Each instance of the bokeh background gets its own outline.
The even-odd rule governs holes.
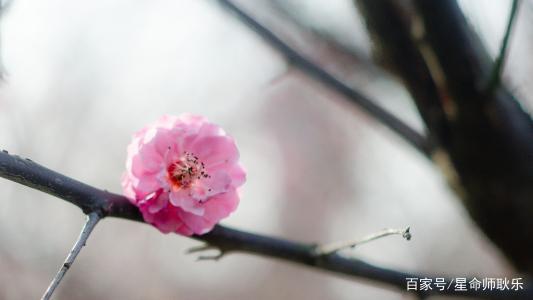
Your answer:
[[[413,239],[407,243],[399,237],[386,238],[344,253],[386,267],[451,276],[513,277],[513,271],[499,252],[472,223],[457,197],[453,194],[440,170],[377,122],[339,96],[288,65],[281,55],[212,0],[44,0],[16,0],[9,2],[1,17],[1,52],[4,79],[0,84],[0,147],[92,185],[119,193],[126,151],[132,133],[162,115],[189,112],[205,115],[236,138],[242,161],[248,171],[239,209],[222,223],[237,228],[307,242],[326,242],[356,238],[386,227],[412,226]],[[230,254],[219,261],[198,262],[184,251],[200,243],[177,235],[164,235],[148,225],[109,218],[100,223],[57,292],[56,299],[406,299],[411,297],[367,281],[333,275],[280,261],[242,254]],[[350,85],[357,87],[420,131],[424,128],[407,93],[395,79],[373,64],[369,39],[351,0],[256,0],[236,2],[299,50]],[[0,299],[36,299],[40,297],[77,237],[85,218],[76,206],[2,179],[0,183]],[[532,99],[531,70],[533,1],[523,1],[512,39],[504,78],[522,99]],[[492,55],[497,53],[509,11],[511,1],[460,1],[473,26],[478,30]],[[533,102],[523,101],[523,105],[532,112]]]

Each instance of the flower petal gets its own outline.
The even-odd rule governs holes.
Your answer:
[[[197,181],[191,188],[191,196],[195,199],[199,201],[204,201],[210,197],[222,193],[226,192],[230,186],[232,179],[227,173],[222,171],[219,171],[207,178],[202,178]]]
[[[246,179],[246,173],[244,169],[241,165],[238,164],[233,166],[229,172],[229,176],[231,177],[231,185],[235,188],[239,187],[245,183]]]
[[[203,205],[189,195],[189,191],[184,189],[178,189],[180,190],[170,192],[170,203],[175,206],[180,208],[185,211],[199,216],[203,215],[204,209]]]
[[[190,146],[190,151],[197,155],[202,162],[204,163],[207,170],[212,171],[235,164],[239,157],[239,154],[233,139],[227,136],[209,136],[197,140],[194,144]]]
[[[227,192],[213,197],[205,204],[205,209],[204,218],[210,220],[214,222],[218,222],[222,219],[226,217],[237,208],[239,201],[239,197],[237,191],[234,189],[232,189]]]
[[[236,209],[239,199],[236,188],[242,185],[246,179],[245,171],[238,163],[239,154],[234,141],[218,126],[207,121],[205,117],[187,114],[178,117],[166,115],[145,127],[135,133],[127,150],[126,171],[122,177],[121,183],[124,195],[134,204],[138,206],[145,221],[152,224],[163,232],[174,232],[184,235],[203,234],[211,230],[216,223]]]

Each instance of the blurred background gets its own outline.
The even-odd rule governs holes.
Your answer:
[[[513,272],[499,251],[479,232],[448,185],[441,171],[383,126],[333,92],[291,67],[278,53],[213,0],[93,0],[16,0],[9,2],[1,17],[1,55],[5,79],[0,83],[0,148],[29,158],[45,166],[102,189],[120,193],[120,177],[125,167],[126,147],[133,132],[164,114],[195,113],[205,115],[235,137],[249,178],[242,191],[240,208],[222,224],[245,230],[307,242],[327,242],[356,238],[387,227],[411,226],[413,238],[409,243],[396,236],[343,252],[385,267],[450,276],[512,277]],[[110,218],[101,222],[57,291],[57,299],[412,299],[405,295],[367,281],[341,277],[284,262],[243,254],[230,254],[219,261],[195,262],[195,256],[183,253],[198,242],[173,234],[165,235],[148,225]],[[372,61],[371,44],[354,4],[349,0],[242,0],[237,3],[311,59],[348,84],[358,88],[417,129],[424,129],[408,94],[395,78],[376,67]],[[85,218],[78,208],[66,202],[2,179],[0,183],[0,299],[39,299],[79,234]],[[521,99],[533,99],[533,85],[527,84],[531,75],[533,1],[524,1],[513,33],[504,79]],[[480,34],[492,55],[496,55],[509,13],[510,1],[459,1],[472,24]],[[533,112],[533,101],[521,103]]]

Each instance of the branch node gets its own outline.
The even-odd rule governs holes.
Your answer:
[[[412,236],[410,232],[410,226],[407,226],[402,234],[402,237],[406,239],[408,241],[410,241],[412,237]]]

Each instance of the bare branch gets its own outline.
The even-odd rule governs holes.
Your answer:
[[[407,240],[411,240],[410,226],[402,229],[385,229],[367,236],[361,239],[336,242],[320,245],[316,249],[317,255],[326,255],[338,252],[347,248],[353,248],[362,244],[379,239],[386,236],[395,235],[400,235]]]
[[[86,245],[86,242],[95,226],[101,218],[97,212],[93,212],[88,215],[87,220],[74,246],[68,255],[65,261],[45,292],[41,299],[44,300],[49,300],[57,287],[60,283],[66,273],[72,265],[83,247]]]
[[[208,244],[203,244],[203,245],[192,247],[188,249],[187,248],[186,254],[191,254],[199,252],[201,252],[214,249],[218,249],[218,248]]]
[[[505,86],[500,84],[494,91],[488,94],[485,88],[486,80],[489,76],[494,64],[478,36],[469,25],[457,1],[436,1],[414,0],[413,4],[421,18],[424,27],[428,48],[434,54],[435,60],[434,68],[439,69],[446,83],[448,97],[444,100],[455,107],[455,113],[450,117],[449,130],[446,135],[436,134],[443,148],[449,156],[458,178],[457,186],[461,186],[463,202],[473,219],[490,239],[498,246],[519,271],[533,274],[533,241],[530,237],[533,226],[533,185],[531,184],[533,176],[533,119],[521,106],[515,97]]]
[[[349,276],[369,280],[382,286],[405,292],[406,278],[426,278],[444,277],[427,274],[419,274],[399,271],[376,266],[358,259],[344,257],[336,253],[325,255],[316,255],[316,244],[303,243],[252,233],[217,225],[213,230],[206,234],[191,236],[197,240],[203,241],[214,247],[220,249],[223,255],[229,252],[242,252],[280,259],[294,263]],[[87,213],[98,212],[102,217],[109,216],[143,222],[143,218],[137,207],[124,197],[94,188],[46,168],[32,161],[11,155],[5,152],[0,152],[0,176],[27,186],[53,195],[76,205],[85,210],[90,209]],[[470,297],[480,297],[488,299],[531,299],[533,295],[533,289],[526,283],[524,289],[520,291],[492,291],[470,290],[458,293],[452,290],[409,291],[420,296],[431,295],[440,295]],[[77,195],[80,199],[74,200],[73,195]]]
[[[513,25],[515,22],[516,16],[518,11],[518,7],[521,1],[519,0],[513,0],[509,17],[504,37],[502,41],[500,49],[499,54],[495,62],[486,88],[488,93],[492,93],[496,87],[500,84],[501,80],[501,75],[503,71],[503,67],[506,56],[509,40],[512,30]]]
[[[355,90],[339,80],[329,73],[303,56],[284,42],[272,32],[234,4],[228,0],[219,0],[219,3],[232,12],[245,24],[260,35],[264,40],[286,57],[289,63],[303,71],[307,75],[331,89],[346,97],[349,102],[356,104],[366,111],[370,115],[397,134],[427,157],[431,155],[434,146],[429,142],[427,138],[415,130],[392,114],[385,110],[359,91]]]
[[[406,21],[403,2],[388,0],[377,1],[369,0],[354,0],[361,13],[369,33],[374,43],[374,49],[387,69],[398,75],[412,96],[421,117],[429,131],[428,136],[436,146],[440,146],[440,141],[437,137],[449,135],[449,127],[445,112],[449,108],[445,107],[441,99],[443,91],[434,79],[436,72],[432,73],[426,63],[424,52],[419,50],[421,42],[416,40],[412,35],[413,24]],[[434,157],[437,151],[433,151]]]
[[[38,165],[29,159],[24,159],[17,156],[9,155],[7,151],[3,150],[0,154],[0,176],[13,181],[44,192],[65,200],[81,208],[85,214],[95,211],[101,210],[101,208],[107,204],[106,199],[108,197],[105,192]]]
[[[406,2],[390,0],[356,0],[375,41],[386,49],[383,53],[402,77],[414,100],[429,131],[429,135],[442,150],[434,152],[434,161],[442,167],[452,186],[458,193],[471,216],[485,233],[506,255],[519,271],[533,273],[533,241],[529,238],[533,224],[533,186],[530,181],[533,176],[533,161],[530,156],[533,151],[533,123],[531,117],[521,107],[509,90],[500,84],[494,91],[486,93],[486,82],[494,65],[479,38],[470,27],[457,1],[452,0],[440,1],[415,0]]]
[[[198,256],[196,260],[199,261],[203,261],[210,260],[217,261],[221,259],[226,253],[223,251],[219,251],[219,253],[215,255],[202,255]]]

